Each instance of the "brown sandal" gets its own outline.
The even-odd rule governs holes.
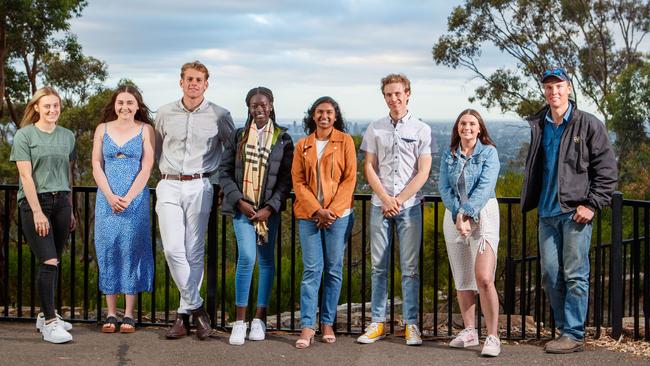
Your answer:
[[[130,317],[124,317],[120,326],[120,333],[131,333],[135,332],[135,321]]]
[[[105,321],[101,329],[102,334],[103,333],[115,333],[118,322],[116,317],[112,316],[108,316]]]

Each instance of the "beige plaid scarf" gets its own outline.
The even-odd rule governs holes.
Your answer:
[[[250,128],[247,141],[245,145],[243,188],[243,195],[246,200],[253,203],[254,208],[257,210],[260,203],[261,197],[262,184],[266,171],[267,162],[270,155],[274,129],[272,121],[270,119],[263,128],[264,141],[258,141],[258,130],[256,124],[252,122]],[[268,228],[266,222],[257,221],[254,225],[256,232],[264,240],[258,240],[258,244],[262,244],[268,242]]]

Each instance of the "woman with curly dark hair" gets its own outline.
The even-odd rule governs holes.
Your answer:
[[[291,170],[296,198],[293,207],[295,216],[299,221],[299,230],[303,264],[303,276],[301,284],[301,322],[302,332],[296,344],[296,348],[306,348],[310,346],[314,338],[316,322],[316,308],[320,307],[320,314],[323,342],[333,344],[336,340],[333,327],[341,288],[343,257],[347,240],[353,224],[353,197],[356,181],[356,153],[353,139],[345,132],[345,124],[337,102],[330,97],[321,97],[310,107],[304,120],[303,125],[308,136],[298,141]],[[318,306],[318,294],[322,276],[324,276],[324,285],[322,303]]]

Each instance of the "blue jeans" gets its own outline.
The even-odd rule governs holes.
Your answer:
[[[233,217],[233,225],[237,241],[238,253],[238,257],[235,278],[235,304],[239,307],[247,307],[253,270],[256,259],[256,254],[259,254],[259,277],[257,301],[257,307],[267,307],[273,283],[275,267],[274,264],[274,247],[277,235],[277,231],[279,224],[280,214],[275,213],[270,215],[267,222],[269,230],[268,242],[263,245],[257,245],[256,239],[257,237],[253,224],[242,212],[237,212]]]
[[[343,259],[347,240],[350,234],[354,219],[353,213],[347,216],[339,218],[327,229],[318,229],[314,221],[306,220],[299,220],[299,227],[300,241],[302,250],[303,274],[300,297],[301,323],[301,328],[315,328],[318,295],[321,279],[324,272],[324,287],[320,309],[321,325],[333,325],[336,319],[336,310],[341,288]]]
[[[586,316],[588,307],[589,289],[589,274],[590,270],[589,253],[592,231],[592,224],[579,224],[572,220],[573,212],[556,216],[539,218],[539,238],[542,279],[544,289],[548,296],[552,308],[556,326],[562,333],[577,341],[583,340],[584,336]]]
[[[372,322],[386,322],[387,288],[391,250],[391,242],[393,223],[395,224],[399,240],[400,266],[402,273],[401,279],[403,303],[403,319],[408,324],[417,324],[417,318],[419,310],[419,256],[422,234],[422,214],[421,208],[419,204],[403,210],[396,216],[388,218],[383,215],[380,207],[373,205],[371,209],[370,227],[372,270]]]

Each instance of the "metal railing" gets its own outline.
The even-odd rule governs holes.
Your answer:
[[[644,273],[650,273],[649,215],[650,201],[623,200],[621,193],[616,193],[611,206],[595,217],[591,253],[590,297],[587,325],[594,328],[596,338],[601,335],[603,327],[611,327],[611,335],[617,339],[622,333],[624,315],[633,319],[633,337],[650,339],[650,290],[650,280]],[[501,215],[501,242],[495,283],[500,297],[501,313],[505,315],[505,337],[512,339],[553,337],[553,319],[541,283],[536,216],[519,212],[519,198],[498,198]],[[97,289],[98,273],[94,256],[93,233],[95,187],[75,187],[73,191],[78,224],[63,255],[57,297],[58,311],[74,322],[102,322],[102,295]],[[419,326],[428,336],[450,337],[458,311],[454,297],[453,282],[441,228],[444,209],[439,196],[425,196],[423,206],[423,238],[420,248]],[[2,246],[0,286],[0,320],[33,320],[37,312],[35,292],[36,262],[22,236],[16,205],[17,185],[0,185],[0,201],[2,205]],[[368,323],[370,293],[369,220],[370,194],[355,194],[355,224],[346,248],[343,285],[339,303],[341,307],[336,326],[340,333],[360,333]],[[215,327],[227,328],[234,308],[233,275],[236,262],[236,244],[229,218],[220,214],[215,194],[206,241],[206,267],[203,293],[210,318]],[[291,210],[292,196],[287,205],[289,209],[283,212],[276,244],[276,276],[272,299],[268,309],[269,329],[294,331],[299,329],[298,308],[301,264],[296,222]],[[136,321],[142,325],[157,325],[171,323],[178,296],[164,259],[158,232],[157,216],[151,209],[152,250],[154,255],[154,291],[138,295]],[[400,284],[399,270],[395,264],[396,245],[392,245],[389,281],[389,330],[394,333],[398,318]],[[155,190],[151,189],[152,208],[155,207]],[[640,333],[640,321],[643,317],[645,333]],[[623,241],[624,227],[628,232],[629,238]],[[477,301],[477,317],[480,321],[480,305]],[[607,233],[611,242],[604,242]],[[254,296],[249,297],[252,306]]]

